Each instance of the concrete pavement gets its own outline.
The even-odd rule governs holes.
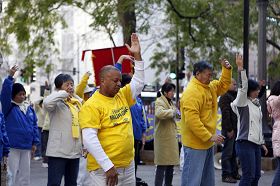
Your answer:
[[[47,184],[47,168],[42,168],[41,165],[41,161],[34,161],[33,159],[31,166],[31,186],[46,186]],[[154,184],[155,170],[155,166],[149,165],[140,165],[138,169],[138,177],[141,177],[144,181],[148,183],[149,186],[153,186]],[[270,186],[272,182],[274,174],[274,171],[268,171],[263,173],[259,183],[259,186]],[[216,170],[215,172],[216,186],[235,186],[239,184],[230,184],[222,183],[221,180],[221,172],[220,170]],[[178,168],[179,167],[176,167],[173,181],[173,185],[176,186],[180,186],[180,181],[181,173]]]

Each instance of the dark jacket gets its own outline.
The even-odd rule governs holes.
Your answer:
[[[230,104],[234,101],[237,95],[237,92],[235,91],[228,91],[227,93],[220,97],[219,104],[222,114],[222,134],[226,136],[227,132],[231,132],[233,129],[235,132],[236,135],[237,127],[237,116],[233,111]]]

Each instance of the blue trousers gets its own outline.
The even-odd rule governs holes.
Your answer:
[[[261,146],[243,139],[242,141],[237,141],[236,144],[236,151],[240,161],[241,165],[242,172],[242,176],[240,182],[239,181],[239,186],[257,186],[259,180],[261,176]]]
[[[184,146],[184,163],[182,175],[181,180],[181,186],[215,186],[214,164],[214,162],[213,157],[214,159],[213,147],[210,148],[206,150],[198,150],[187,147]]]
[[[75,159],[58,158],[54,157],[48,157],[48,182],[47,186],[60,186],[61,184],[62,177],[64,176],[64,178],[65,186],[77,186],[77,180],[79,168],[79,158]]]
[[[280,184],[280,157],[277,157],[277,167],[274,178],[272,185],[273,186],[279,186]]]

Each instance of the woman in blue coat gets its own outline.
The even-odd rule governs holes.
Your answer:
[[[18,83],[14,83],[14,79],[13,77],[18,68],[17,66],[13,66],[10,70],[9,75],[4,81],[1,93],[1,97],[2,111],[5,117],[7,134],[9,139],[11,149],[9,154],[8,165],[9,172],[11,176],[11,186],[26,186],[30,185],[30,163],[32,154],[36,151],[36,146],[39,142],[37,122],[37,118],[34,109],[25,101],[26,97],[26,92],[22,84]]]

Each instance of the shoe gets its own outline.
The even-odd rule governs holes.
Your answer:
[[[143,181],[138,181],[140,182],[136,182],[136,186],[148,186],[148,184],[147,183]]]
[[[42,157],[37,156],[33,158],[35,161],[38,161],[42,159]]]
[[[232,178],[235,178],[233,179],[240,180],[241,179],[241,175],[239,174],[238,174]]]
[[[231,183],[237,183],[237,180],[230,176],[226,176],[228,177],[223,177],[222,180],[222,182]]]
[[[136,177],[136,182],[143,180],[142,179],[138,177]]]
[[[42,163],[42,167],[44,168],[48,168],[48,164],[46,163]]]

